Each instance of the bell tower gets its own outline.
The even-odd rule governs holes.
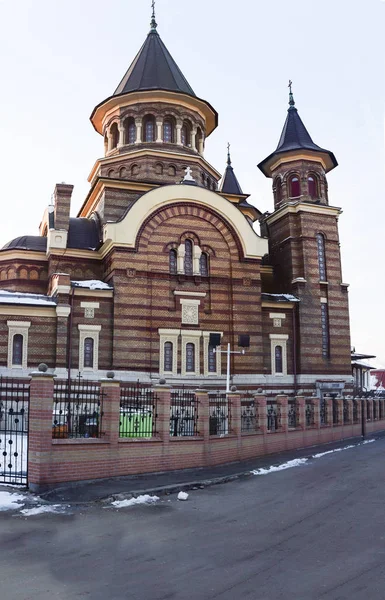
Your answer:
[[[278,292],[295,294],[300,300],[297,317],[297,362],[300,375],[339,376],[346,381],[351,378],[350,349],[350,335],[347,284],[343,283],[338,228],[338,219],[342,209],[329,205],[327,174],[338,165],[335,155],[314,143],[298,113],[290,82],[289,109],[277,149],[258,165],[265,176],[273,179],[274,212],[264,216],[263,225],[269,236],[269,259],[274,268],[275,286]]]

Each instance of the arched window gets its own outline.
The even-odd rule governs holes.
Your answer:
[[[206,277],[208,276],[208,256],[206,253],[202,253],[200,259],[200,272],[201,276]]]
[[[94,339],[89,337],[84,339],[84,368],[93,368],[94,364]]]
[[[198,126],[198,128],[195,140],[196,145],[196,149],[199,153],[202,137],[202,132],[200,128]]]
[[[192,343],[187,343],[186,346],[186,372],[189,373],[194,373],[195,371],[195,345]]]
[[[173,143],[174,139],[173,125],[172,120],[168,119],[164,121],[163,128],[163,141],[166,143]]]
[[[209,373],[216,373],[217,371],[217,356],[216,352],[214,352],[215,348],[213,346],[209,346],[208,351],[208,369]]]
[[[147,142],[154,142],[155,140],[155,124],[154,117],[150,116],[149,116],[145,118],[144,129],[144,141]]]
[[[325,239],[323,234],[319,233],[316,235],[319,270],[320,281],[327,281],[326,265],[325,244]]]
[[[138,175],[139,173],[139,166],[136,164],[134,164],[131,168],[131,175],[134,176]]]
[[[21,366],[22,366],[23,360],[23,337],[21,334],[17,334],[13,336],[12,358],[12,365]]]
[[[185,250],[184,267],[184,271],[186,275],[193,275],[193,242],[189,239],[188,238],[185,242]]]
[[[169,269],[171,274],[177,274],[177,251],[173,249],[171,249],[169,255]]]
[[[207,189],[211,190],[210,189],[210,185],[211,187],[210,181],[209,177],[208,179],[207,177],[206,185]]]
[[[275,347],[275,373],[282,374],[283,372],[283,351],[282,346],[278,345],[276,346]]]
[[[300,181],[298,175],[294,175],[290,178],[289,183],[289,194],[291,198],[295,198],[300,197],[301,194],[300,189]]]
[[[119,177],[122,178],[126,177],[127,173],[127,171],[126,167],[122,167],[119,172]]]
[[[125,143],[128,144],[134,144],[136,140],[136,127],[135,120],[132,118],[128,118],[125,122]]]
[[[318,193],[317,184],[316,178],[312,175],[311,174],[308,178],[308,192],[310,197],[313,198],[317,198],[319,197]]]
[[[190,125],[186,122],[184,122],[181,132],[181,137],[182,145],[187,146],[191,146],[191,130]]]
[[[322,338],[322,354],[323,358],[329,358],[330,352],[329,324],[328,311],[328,307],[326,303],[321,303],[321,316]]]
[[[110,131],[112,138],[112,148],[116,148],[118,146],[119,140],[119,131],[117,123],[114,123],[111,127]]]
[[[282,201],[282,187],[281,180],[279,177],[276,181],[276,202],[278,203]]]
[[[172,165],[170,165],[168,170],[168,174],[171,176],[176,176],[176,167]]]
[[[107,134],[105,134],[104,141],[104,149],[106,155],[108,151],[108,138]]]
[[[159,175],[162,175],[163,173],[163,165],[161,163],[157,163],[155,166],[155,173]]]
[[[164,345],[164,371],[167,372],[173,372],[173,346],[172,342],[166,342]]]

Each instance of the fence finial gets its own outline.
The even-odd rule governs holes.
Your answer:
[[[40,363],[38,366],[38,370],[39,372],[43,372],[43,373],[47,372],[48,368],[47,364],[43,363]]]

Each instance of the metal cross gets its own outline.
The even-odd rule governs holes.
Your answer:
[[[290,90],[290,93],[292,93],[292,82],[293,81],[289,80],[289,85],[288,86]]]
[[[151,16],[155,17],[155,0],[152,0],[152,4],[151,4],[153,12],[153,15]]]
[[[230,148],[231,146],[229,142],[227,146],[228,152],[229,154],[230,152]]]

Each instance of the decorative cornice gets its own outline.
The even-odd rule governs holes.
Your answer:
[[[342,209],[337,207],[327,206],[318,204],[302,203],[300,202],[292,203],[291,202],[286,204],[277,210],[266,218],[266,222],[270,225],[288,214],[308,213],[313,214],[319,214],[324,216],[326,215],[338,217],[342,213]]]

